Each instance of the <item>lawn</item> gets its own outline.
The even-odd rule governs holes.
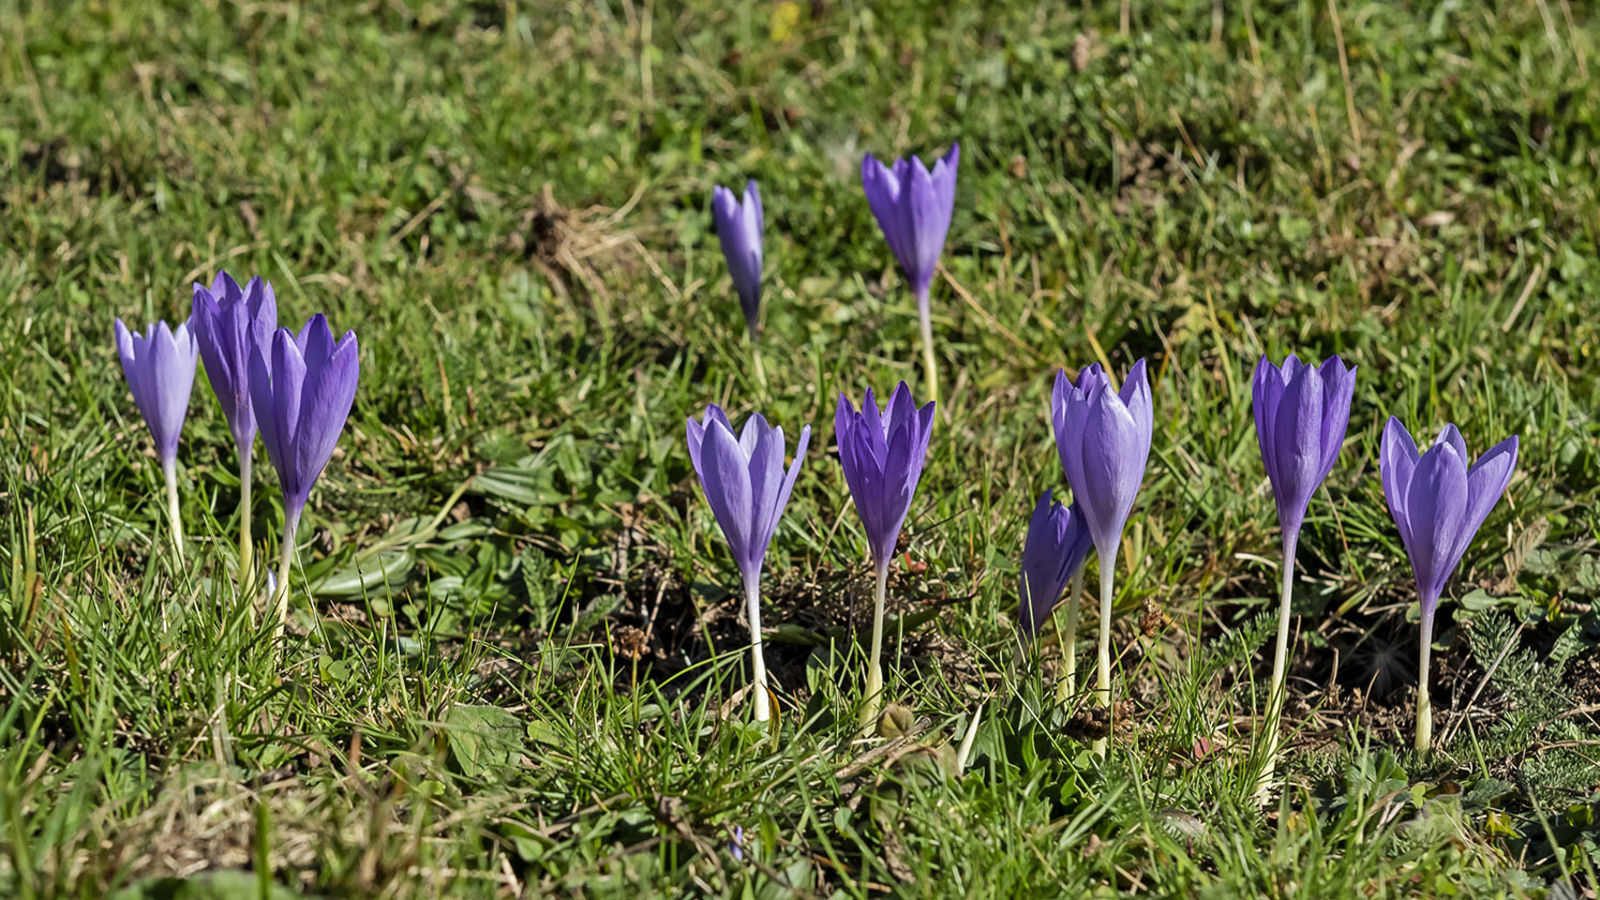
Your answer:
[[[0,894],[22,898],[676,896],[1583,897],[1600,887],[1600,422],[1600,26],[1587,4],[1458,2],[1032,3],[669,2],[29,3],[0,3],[0,668]],[[180,565],[168,541],[161,468],[117,361],[112,322],[180,321],[217,270],[271,280],[285,325],[319,313],[360,337],[361,379],[349,423],[307,506],[282,640],[235,584],[240,487],[228,425],[201,375],[177,457],[188,554]],[[1050,425],[1054,373],[1101,362],[1117,381],[1144,358],[1156,410],[1150,464],[1120,548],[1112,646],[1118,695],[1104,759],[1090,749],[1109,721],[1086,694],[1057,701],[1060,647],[1017,641],[1017,561],[1037,494],[1067,490]],[[933,156],[961,144],[955,214],[931,297],[941,392],[928,458],[891,575],[886,695],[896,706],[877,735],[858,734],[874,573],[832,441],[835,400],[923,381],[917,309],[861,192],[860,157]],[[1359,365],[1347,442],[1300,535],[1284,757],[1269,795],[1255,790],[1281,564],[1277,519],[1251,416],[1252,367],[1290,352]],[[1446,590],[1433,650],[1434,752],[1413,751],[1418,615],[1410,567],[1379,482],[1378,440],[1391,414],[1425,440],[1453,421],[1474,455],[1519,434],[1518,471]],[[814,435],[767,561],[762,616],[778,713],[769,730],[754,724],[740,578],[690,463],[684,423],[710,403]],[[760,378],[711,221],[711,189],[759,179],[767,217]],[[255,451],[256,557],[275,559],[283,504],[264,451]],[[1093,665],[1097,604],[1086,602],[1080,672]],[[980,715],[964,767],[954,747]]]

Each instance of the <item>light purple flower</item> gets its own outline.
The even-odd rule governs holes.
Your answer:
[[[158,458],[166,470],[173,467],[191,393],[197,360],[197,343],[186,322],[173,329],[164,321],[149,325],[145,336],[129,331],[119,317],[114,324],[115,340],[122,367],[136,404],[151,433]]]
[[[1280,526],[1288,543],[1294,540],[1299,532],[1311,498],[1333,467],[1345,436],[1355,381],[1355,367],[1347,368],[1337,355],[1328,357],[1318,369],[1304,363],[1291,353],[1281,367],[1272,365],[1264,355],[1258,362],[1252,385],[1252,409],[1262,458],[1274,492]]]
[[[243,290],[227,272],[218,272],[210,290],[195,283],[191,321],[210,383],[221,405],[240,454],[247,456],[258,429],[252,408],[249,384],[249,366],[252,350],[259,347],[267,353],[269,340],[277,324],[277,311],[272,286],[258,277],[252,278]]]
[[[317,314],[296,334],[287,328],[279,328],[273,335],[269,347],[254,347],[250,358],[249,383],[253,407],[268,456],[278,474],[286,511],[286,533],[291,537],[313,485],[328,462],[352,407],[359,375],[358,342],[351,330],[336,344],[324,315]]]
[[[753,179],[748,181],[741,203],[732,190],[719,186],[714,186],[712,209],[720,243],[753,340],[757,334],[761,294],[763,210],[757,183]]]
[[[1511,481],[1519,442],[1515,435],[1494,446],[1469,466],[1467,449],[1455,425],[1446,425],[1431,448],[1419,455],[1414,439],[1398,419],[1391,416],[1383,434],[1380,451],[1380,471],[1386,500],[1410,559],[1424,619],[1429,624],[1445,585],[1476,533]]]
[[[868,153],[864,156],[861,169],[863,185],[870,208],[921,305],[926,305],[928,292],[947,234],[953,211],[960,146],[953,143],[946,155],[935,163],[931,172],[918,157],[896,159],[890,168]]]
[[[933,401],[918,409],[908,387],[902,381],[891,396],[885,411],[881,415],[872,389],[867,390],[861,412],[841,393],[836,409],[835,436],[846,481],[865,530],[874,562],[881,569],[888,566],[923,469],[934,417]]]
[[[1059,370],[1052,395],[1053,424],[1062,467],[1104,566],[1110,565],[1145,471],[1153,433],[1153,407],[1144,360],[1135,363],[1119,393],[1111,389],[1110,381],[1096,362],[1082,371],[1076,386]]]
[[[1019,583],[1019,622],[1024,636],[1033,637],[1048,617],[1057,600],[1085,559],[1091,546],[1091,539],[1078,506],[1067,507],[1052,500],[1052,491],[1046,490],[1039,498],[1031,518],[1022,555]]]
[[[747,586],[758,583],[763,561],[778,522],[789,499],[808,445],[811,426],[802,427],[792,465],[785,471],[783,463],[785,444],[782,428],[770,426],[760,414],[752,414],[737,437],[723,410],[715,405],[707,405],[703,422],[687,418],[687,437],[691,460],[699,477],[708,502],[726,538],[735,561]]]

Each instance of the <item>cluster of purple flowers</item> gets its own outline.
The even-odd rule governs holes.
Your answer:
[[[252,577],[253,547],[250,534],[251,456],[258,429],[279,480],[285,511],[280,567],[270,601],[280,624],[287,613],[287,593],[295,545],[294,536],[313,484],[327,464],[352,407],[359,374],[358,344],[353,330],[336,342],[324,315],[316,314],[297,331],[278,327],[277,304],[271,284],[254,277],[243,287],[223,271],[208,288],[196,283],[190,319],[174,328],[162,321],[148,326],[145,336],[129,331],[118,318],[114,328],[123,369],[137,405],[149,428],[165,476],[174,546],[181,560],[183,543],[176,470],[177,450],[199,357],[221,406],[236,445],[241,483],[239,571],[241,589],[247,589]]]
[[[1059,370],[1052,395],[1052,420],[1060,463],[1074,500],[1069,507],[1054,501],[1051,490],[1040,495],[1028,527],[1019,572],[1019,629],[1025,639],[1034,639],[1058,605],[1068,614],[1061,630],[1064,665],[1058,689],[1063,697],[1075,691],[1075,645],[1082,569],[1092,545],[1100,562],[1099,635],[1095,696],[1109,706],[1111,697],[1110,627],[1117,551],[1145,472],[1153,434],[1153,403],[1145,361],[1136,361],[1118,391],[1098,363],[1081,369],[1075,382]],[[1434,614],[1445,583],[1510,480],[1518,441],[1509,437],[1471,464],[1455,426],[1446,426],[1431,448],[1422,453],[1397,419],[1391,418],[1383,436],[1380,466],[1386,500],[1414,569],[1422,615],[1417,747],[1425,750],[1431,741],[1427,677]],[[1273,678],[1268,698],[1264,779],[1271,775],[1284,694],[1295,549],[1312,496],[1332,470],[1346,434],[1356,374],[1336,355],[1313,367],[1290,354],[1281,366],[1261,357],[1252,383],[1253,411],[1261,455],[1274,494],[1283,542],[1282,584]],[[876,715],[883,683],[880,660],[887,573],[921,473],[933,422],[934,401],[918,409],[903,382],[881,413],[870,389],[860,412],[841,394],[834,431],[844,472],[877,573],[873,634],[864,696],[867,720]],[[760,720],[768,718],[768,700],[759,631],[760,566],[804,454],[808,425],[786,473],[781,432],[754,415],[737,439],[722,409],[711,406],[703,424],[689,420],[691,459],[744,578],[752,632]],[[860,170],[868,204],[911,288],[921,319],[927,393],[938,400],[928,291],[949,230],[960,150],[954,145],[930,170],[915,156],[886,165],[867,154]],[[752,342],[758,334],[763,214],[757,184],[750,180],[741,202],[727,189],[716,186],[711,209]],[[703,435],[718,431],[715,460],[703,450]]]

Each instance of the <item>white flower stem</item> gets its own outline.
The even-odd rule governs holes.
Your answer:
[[[184,562],[184,538],[179,499],[175,458],[164,461],[163,466],[168,513],[171,529],[171,537],[177,561],[180,565]]]
[[[933,342],[930,304],[927,290],[923,290],[916,295],[920,324],[923,358],[929,399],[937,403],[939,398],[937,366]]]
[[[1077,668],[1076,641],[1081,609],[1080,599],[1083,581],[1083,567],[1081,563],[1071,579],[1071,583],[1065,603],[1065,622],[1061,632],[1060,643],[1063,660],[1063,669],[1057,684],[1057,702],[1066,702],[1076,690],[1076,674]]]
[[[1279,618],[1273,670],[1269,687],[1267,712],[1263,728],[1265,739],[1264,766],[1257,782],[1257,797],[1264,797],[1274,773],[1280,742],[1280,725],[1282,712],[1286,697],[1286,673],[1288,662],[1288,640],[1290,631],[1292,590],[1298,533],[1285,532],[1283,539]]]
[[[252,506],[251,447],[240,449],[239,472],[241,484],[239,508],[240,521],[239,532],[239,558],[238,579],[241,596],[247,592],[252,580],[253,554],[251,510]]]
[[[285,627],[287,616],[289,587],[295,558],[295,540],[299,516],[285,518],[284,529],[280,552],[278,582],[269,607],[269,619],[276,619],[274,640],[281,638]]]
[[[887,584],[889,565],[885,562],[877,567],[875,588],[873,623],[868,668],[864,693],[865,699],[861,720],[864,734],[874,733],[878,717],[882,707],[883,676],[881,663]]]
[[[1109,552],[1100,554],[1100,612],[1096,696],[1100,703],[1109,710],[1113,708],[1111,692],[1111,658],[1110,651],[1111,621],[1114,596],[1114,580],[1117,545],[1113,543]],[[1109,738],[1100,738],[1094,742],[1093,749],[1098,755],[1105,757]],[[1111,727],[1111,717],[1108,715],[1108,731]]]
[[[767,685],[767,676],[763,653],[763,647],[760,620],[760,591],[759,573],[753,578],[747,579],[745,584],[747,609],[751,632],[752,646],[753,681],[755,696],[755,720],[759,723],[766,723],[770,718],[770,704]]]
[[[1429,684],[1433,622],[1433,610],[1423,609],[1420,625],[1419,667],[1416,715],[1415,749],[1425,754],[1431,750],[1432,722]]]

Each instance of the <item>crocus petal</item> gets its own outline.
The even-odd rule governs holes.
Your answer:
[[[1467,502],[1466,462],[1449,443],[1440,443],[1420,458],[1412,476],[1407,497],[1407,507],[1412,539],[1408,547],[1424,612],[1436,603],[1454,567],[1454,562],[1449,557],[1465,529]]]
[[[707,429],[702,451],[702,486],[709,504],[743,576],[749,578],[751,573],[745,569],[751,554],[755,522],[750,474],[744,455],[730,433],[720,428]]]

